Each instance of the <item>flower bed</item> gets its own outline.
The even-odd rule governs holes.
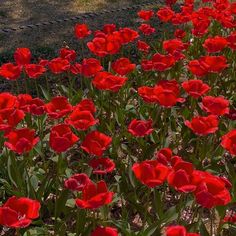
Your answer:
[[[14,62],[2,64],[0,68],[0,75],[12,85],[12,91],[0,93],[1,168],[0,175],[1,191],[0,224],[4,227],[2,233],[9,235],[89,235],[93,236],[120,235],[159,236],[234,235],[236,218],[234,208],[236,175],[235,171],[236,137],[235,121],[236,117],[235,102],[236,50],[236,4],[224,0],[204,1],[196,7],[192,0],[185,0],[179,11],[175,12],[173,8],[176,1],[167,0],[166,5],[155,12],[151,10],[142,10],[137,13],[142,22],[137,31],[128,27],[117,29],[115,24],[104,25],[103,29],[91,32],[86,24],[76,24],[75,35],[81,45],[81,52],[76,52],[68,47],[61,48],[57,58],[35,60],[29,48],[17,48],[14,54]],[[158,41],[154,35],[158,29],[151,19],[156,18],[174,28],[174,33],[163,34]],[[82,55],[86,47],[93,55],[77,62],[77,54]],[[133,48],[137,51],[138,59],[130,53]],[[86,39],[93,34],[93,39]]]

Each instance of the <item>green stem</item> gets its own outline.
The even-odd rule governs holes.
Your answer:
[[[17,78],[16,83],[17,93],[19,96],[20,92],[19,82]]]
[[[26,94],[29,94],[29,91],[28,84],[26,76],[24,79],[25,87]]]
[[[35,86],[37,95],[38,98],[39,96],[39,91],[36,79],[33,79],[34,81]]]

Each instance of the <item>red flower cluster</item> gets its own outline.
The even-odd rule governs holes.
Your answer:
[[[179,86],[176,80],[172,80],[168,81],[169,80],[160,80],[155,87],[149,87],[145,86],[138,88],[138,92],[139,94],[144,100],[145,101],[149,103],[158,103],[162,106],[166,107],[170,107],[174,106],[178,102],[184,102],[184,99],[179,97]]]
[[[219,73],[223,71],[224,69],[228,67],[227,61],[225,57],[223,56],[203,56],[199,58],[201,59],[190,61],[188,67],[191,72],[195,75],[200,77],[205,75],[208,73]]]
[[[34,58],[29,48],[16,48],[12,61],[0,65],[0,76],[9,82],[18,84],[23,80],[31,87],[33,79],[38,97],[26,93],[16,95],[6,92],[0,93],[0,122],[2,178],[1,183],[6,190],[3,196],[13,193],[19,196],[33,196],[44,201],[41,220],[57,223],[69,218],[72,198],[78,208],[92,210],[94,214],[86,210],[79,210],[84,219],[64,221],[63,226],[87,235],[96,236],[118,236],[118,228],[122,234],[126,234],[124,219],[127,215],[123,208],[130,207],[132,213],[138,212],[134,217],[141,216],[143,229],[138,234],[147,234],[154,223],[156,233],[163,233],[167,236],[199,236],[199,233],[190,233],[183,225],[171,225],[176,221],[167,215],[165,207],[162,214],[153,214],[151,205],[154,187],[156,192],[160,188],[169,195],[177,192],[175,199],[187,195],[182,201],[193,200],[193,206],[188,210],[195,211],[190,226],[196,225],[196,219],[201,217],[200,207],[219,211],[220,223],[219,232],[224,222],[235,223],[236,219],[235,214],[223,216],[221,212],[231,208],[230,202],[234,199],[233,179],[234,163],[232,158],[236,155],[236,129],[233,128],[236,115],[233,79],[235,75],[236,25],[236,3],[232,3],[228,0],[202,0],[198,7],[193,0],[185,0],[176,13],[173,6],[177,0],[166,0],[166,5],[158,9],[156,13],[152,10],[139,10],[138,15],[140,24],[137,30],[127,27],[119,28],[114,24],[106,24],[99,30],[92,32],[86,24],[75,24],[74,35],[94,56],[78,60],[77,52],[67,46],[60,49],[57,56],[48,60]],[[39,201],[24,197],[12,196],[0,208],[0,224],[5,227],[18,228],[28,227],[39,215],[40,205]],[[47,79],[53,76],[53,81],[60,79],[60,91],[51,96],[54,90],[46,91],[37,85],[37,78]],[[174,28],[174,32],[165,32],[162,39],[153,41],[151,35],[158,31],[153,22],[154,17],[163,23],[171,24]],[[110,204],[118,198],[116,209],[122,208],[115,221],[111,220],[114,208],[109,209],[106,205]],[[133,47],[138,50],[136,55],[127,55]],[[100,216],[98,224],[91,218]],[[161,199],[154,199],[158,202],[166,200],[160,195]],[[45,101],[39,97],[41,93],[46,97]],[[108,222],[119,228],[108,227]],[[183,219],[183,224],[188,225],[188,220]],[[55,158],[65,158],[55,162]],[[61,182],[64,177],[64,190]],[[143,218],[141,210],[146,211]],[[209,149],[203,145],[212,145]],[[156,219],[161,224],[155,225]],[[165,146],[157,152],[154,150]],[[46,210],[44,205],[50,203]],[[137,180],[133,181],[133,173]],[[130,182],[133,186],[126,186]],[[135,144],[140,144],[138,149]],[[61,202],[65,204],[63,209]]]

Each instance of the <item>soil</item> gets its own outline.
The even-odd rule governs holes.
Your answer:
[[[99,12],[105,9],[105,10],[120,8],[125,6],[147,2],[146,0],[89,0],[27,0],[17,0],[13,1],[9,0],[2,0],[0,8],[0,29],[25,25],[34,24],[47,21],[62,19],[79,15],[86,12]],[[54,24],[41,27],[37,29],[30,29],[3,34],[0,34],[0,64],[2,61],[1,56],[8,53],[11,54],[18,47],[27,47],[43,51],[49,51],[54,49],[58,49],[65,44],[75,47],[78,43],[73,36],[73,28],[76,23],[80,23],[77,21],[70,21],[59,24]],[[91,29],[99,29],[106,23],[116,23],[119,27],[126,26],[132,26],[137,23],[136,10],[117,12],[89,18],[82,21],[88,24]]]

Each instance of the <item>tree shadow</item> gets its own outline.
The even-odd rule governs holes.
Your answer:
[[[98,15],[102,10],[117,9],[126,6],[124,5],[140,4],[147,1],[128,0],[121,1],[109,0],[98,0],[95,7],[91,8],[88,4],[92,4],[95,0],[67,0],[63,1],[41,0],[38,6],[36,0],[17,0],[13,1],[19,5],[18,15],[10,11],[14,4],[12,6],[9,0],[3,0],[3,2],[0,10],[0,28],[15,27],[21,25],[33,24],[41,22],[67,18],[81,15],[86,9],[90,9],[90,11],[94,11],[98,14],[94,17],[89,17],[82,20],[66,21],[59,24],[51,24],[35,28],[17,31],[4,34],[0,34],[0,63],[6,60],[7,57],[18,47],[28,47],[37,52],[37,51],[42,52],[42,56],[49,54],[56,54],[60,47],[67,45],[76,50],[80,50],[80,45],[74,36],[74,25],[77,23],[87,23],[92,30],[101,29],[104,24],[115,23],[119,27],[137,27],[140,22],[137,17],[137,13],[138,9],[126,11],[120,11]],[[6,24],[1,19],[6,18],[8,23]],[[1,11],[4,11],[5,17],[1,15]]]

